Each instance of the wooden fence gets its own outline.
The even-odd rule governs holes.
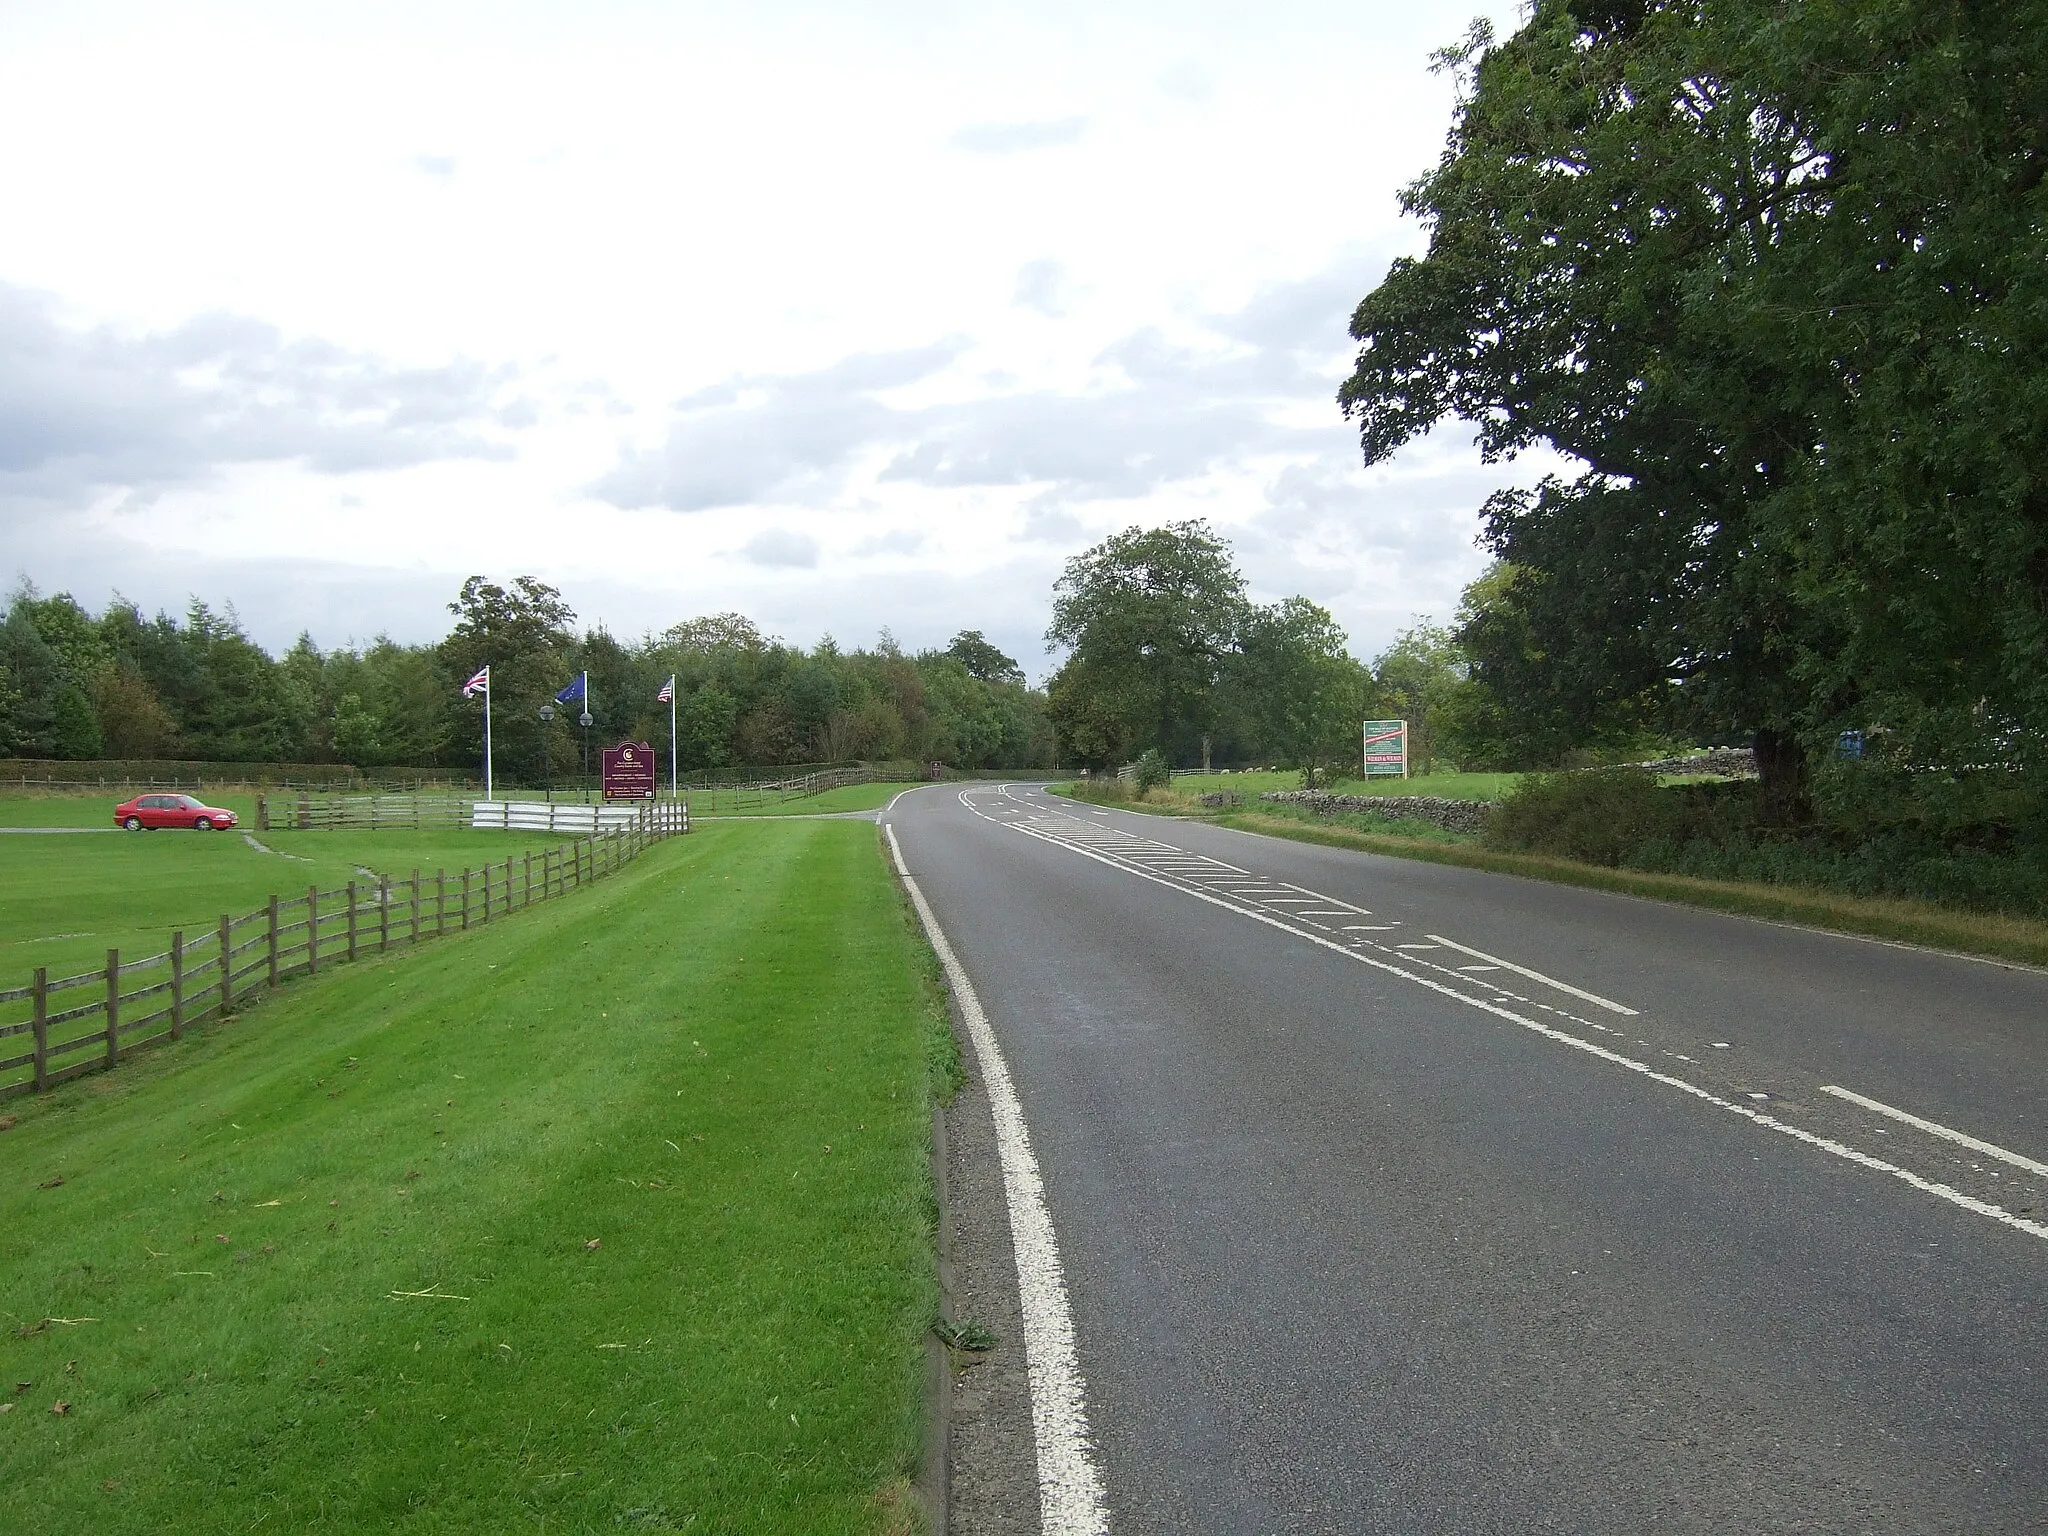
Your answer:
[[[104,968],[53,980],[39,967],[27,987],[0,990],[0,1052],[15,1046],[17,1054],[0,1056],[0,1099],[50,1088],[85,1073],[111,1067],[140,1049],[178,1039],[193,1023],[232,1012],[239,999],[289,978],[489,922],[613,873],[654,843],[690,830],[686,806],[646,805],[631,824],[565,845],[458,872],[414,870],[407,881],[350,882],[338,889],[270,899],[265,908],[239,917],[223,914],[214,928],[191,940],[176,931],[167,952],[131,962],[109,949]],[[26,1035],[30,1049],[17,1051]]]

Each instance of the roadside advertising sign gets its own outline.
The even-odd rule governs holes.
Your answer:
[[[1402,720],[1368,721],[1364,723],[1362,764],[1365,777],[1386,776],[1409,777],[1407,722]]]
[[[601,756],[603,795],[606,800],[651,798],[656,792],[656,763],[650,744],[627,742],[614,747],[603,749]]]

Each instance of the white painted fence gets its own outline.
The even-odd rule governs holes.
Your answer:
[[[668,831],[687,831],[687,807],[674,802],[614,804],[586,804],[551,802],[478,801],[472,805],[471,828],[587,834],[636,826],[645,815],[660,821]],[[668,825],[678,819],[681,825]]]

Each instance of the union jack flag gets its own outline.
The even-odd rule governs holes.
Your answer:
[[[486,665],[481,668],[463,685],[462,692],[465,697],[471,697],[479,693],[488,695],[490,683],[490,667]]]
[[[674,702],[675,678],[672,674],[671,676],[658,692],[657,702],[664,703]]]

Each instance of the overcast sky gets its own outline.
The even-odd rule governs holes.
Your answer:
[[[558,585],[584,620],[630,638],[700,613],[736,608],[794,642],[870,643],[884,626],[912,649],[979,627],[1041,677],[1051,586],[1064,559],[1123,526],[1205,516],[1231,541],[1260,599],[1303,593],[1332,608],[1368,658],[1417,612],[1445,616],[1484,560],[1472,542],[1485,492],[1533,466],[1485,467],[1454,428],[1369,472],[1332,399],[1349,366],[1348,314],[1395,255],[1421,248],[1395,197],[1442,150],[1452,91],[1426,64],[1479,13],[1511,27],[1514,5],[1463,0],[1033,4],[578,4],[112,5],[0,3],[0,569],[99,607],[115,589],[149,608],[232,602],[261,642],[435,639],[463,576],[533,574]]]

